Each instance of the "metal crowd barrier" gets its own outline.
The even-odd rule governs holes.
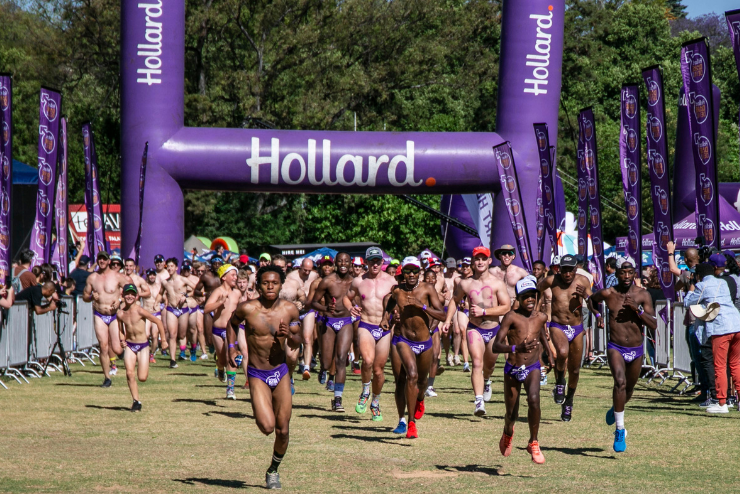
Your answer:
[[[38,361],[40,360],[47,360],[51,357],[53,348],[56,342],[55,324],[56,315],[56,311],[50,311],[40,315],[32,312],[32,326],[31,339],[30,343],[28,365],[39,368],[43,372],[45,366]],[[60,371],[61,369],[53,363],[48,364],[53,370]],[[47,370],[46,375],[49,375]]]
[[[666,379],[670,378],[673,370],[670,359],[671,353],[671,332],[673,315],[671,309],[672,303],[668,300],[661,300],[656,303],[655,310],[657,322],[657,326],[655,332],[655,369],[648,381],[648,384],[657,377],[661,378],[660,384],[662,385]]]
[[[607,352],[606,353],[608,340],[607,333],[607,328],[609,323],[608,310],[605,302],[601,302],[599,309],[605,326],[599,329],[596,318],[592,318],[593,330],[592,334],[593,338],[592,346],[593,356],[588,365],[590,367],[598,363],[601,369],[604,365],[608,365]]]
[[[7,367],[4,374],[13,377],[18,383],[22,379],[28,384],[28,381],[22,372],[28,372],[37,377],[40,377],[33,370],[27,367],[28,361],[29,321],[29,308],[28,303],[24,301],[14,303],[8,311],[8,317],[6,325],[8,330],[7,349]],[[21,366],[22,370],[14,368]]]
[[[97,340],[94,329],[93,311],[92,302],[84,302],[81,296],[78,296],[75,304],[76,322],[76,346],[73,355],[79,359],[87,359],[95,366],[94,357],[96,353],[95,345],[97,344]]]
[[[2,323],[0,326],[0,375],[4,375],[7,371],[8,365],[8,354],[9,340],[8,333],[7,314],[5,311]],[[6,385],[0,380],[0,385],[6,389],[8,389]]]
[[[680,380],[672,390],[675,391],[683,384],[685,384],[679,394],[683,394],[690,386],[694,384],[689,376],[691,376],[692,361],[688,342],[686,341],[685,334],[684,318],[687,310],[682,303],[675,303],[673,310],[674,335],[673,340],[673,363],[674,377]]]

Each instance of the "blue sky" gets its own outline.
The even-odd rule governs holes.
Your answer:
[[[701,15],[714,12],[715,13],[722,14],[726,11],[740,8],[740,0],[683,0],[682,3],[687,6],[688,17],[692,18]]]

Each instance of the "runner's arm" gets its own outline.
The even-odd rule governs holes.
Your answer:
[[[444,312],[443,305],[440,301],[435,286],[427,284],[426,289],[429,306],[425,305],[421,307],[426,313],[435,319],[440,320],[446,317],[447,314]]]
[[[465,294],[461,286],[461,283],[457,283],[454,288],[453,297],[447,307],[448,307],[447,313],[445,318],[439,320],[444,320],[441,328],[446,334],[451,323],[453,317],[457,311],[457,307],[461,302]]]
[[[142,307],[138,306],[140,315],[145,319],[156,325],[161,334],[164,334],[164,326],[160,318],[156,317],[150,312]]]
[[[148,284],[145,280],[141,279],[138,289],[140,298],[149,298],[151,295],[151,291]]]
[[[210,312],[214,311],[223,305],[228,297],[223,291],[219,290],[214,290],[209,297],[206,302],[204,306],[204,312]]]
[[[326,292],[326,285],[323,279],[317,286],[311,301],[311,307],[316,310],[323,312],[327,312],[329,311],[328,307],[319,302],[323,299]]]
[[[507,344],[507,339],[508,331],[511,325],[511,316],[505,315],[502,320],[499,329],[493,342],[491,348],[494,353],[511,353],[511,346]]]
[[[638,298],[638,300],[641,304],[643,308],[643,313],[637,312],[639,320],[653,331],[657,328],[657,319],[651,298],[647,290],[643,290]]]
[[[383,329],[387,331],[390,326],[390,316],[392,312],[396,305],[396,301],[394,297],[396,288],[393,288],[389,294],[384,297],[384,311],[382,316],[380,325]]]
[[[555,364],[555,355],[553,355],[552,350],[548,342],[547,332],[546,329],[547,317],[545,314],[545,318],[542,322],[542,324],[540,327],[540,339],[541,343],[545,349],[548,357],[548,365],[550,369],[554,368]]]
[[[294,350],[299,348],[303,342],[303,339],[301,333],[301,327],[298,309],[293,305],[289,310],[290,321],[288,325],[288,334],[286,339],[289,347]]]
[[[92,291],[92,280],[95,279],[96,275],[92,274],[87,277],[87,278],[85,287],[83,291],[83,300],[86,302],[90,302],[93,300]]]
[[[243,302],[238,305],[226,327],[227,352],[227,357],[229,364],[233,367],[237,367],[235,360],[234,360],[237,354],[237,335],[241,321],[246,320],[248,312],[247,311],[247,306],[248,302]]]

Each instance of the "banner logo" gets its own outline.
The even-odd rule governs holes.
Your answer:
[[[655,196],[657,197],[661,213],[664,215],[667,215],[669,206],[668,203],[668,196],[666,191],[657,185],[655,188]]]
[[[668,287],[672,285],[673,281],[673,277],[670,268],[669,264],[666,262],[661,264],[660,273],[661,271],[661,279],[662,285]]]
[[[649,161],[652,165],[652,169],[655,174],[658,178],[663,178],[666,169],[665,162],[661,154],[654,150],[649,150]]]
[[[648,127],[649,133],[651,137],[654,142],[658,142],[662,136],[662,126],[660,120],[656,117],[652,117],[648,114]]]
[[[10,130],[9,125],[7,122],[3,121],[2,132],[2,136],[3,144],[6,145],[8,144],[10,137]]]
[[[582,229],[586,228],[587,223],[586,212],[584,209],[579,209],[578,212],[578,226],[581,230]]]
[[[628,167],[628,180],[630,185],[634,187],[637,184],[639,175],[637,165],[628,158],[625,158],[627,169]]]
[[[36,221],[34,226],[36,233],[36,243],[39,248],[45,249],[46,245],[47,235],[45,227],[41,221]]]
[[[709,139],[704,136],[700,136],[699,136],[698,132],[695,136],[695,142],[697,145],[697,152],[702,164],[706,165],[709,161],[711,157],[711,145]]]
[[[7,87],[3,85],[4,86],[0,86],[0,110],[5,111],[8,109],[10,101],[10,95],[9,91]]]
[[[658,229],[660,236],[660,240],[658,243],[660,249],[666,252],[667,248],[667,243],[671,240],[668,226],[662,222],[658,222]]]
[[[597,195],[596,179],[592,178],[588,178],[588,191],[590,199],[595,199]]]
[[[89,131],[87,127],[84,127],[82,132],[83,136],[83,144],[84,148],[88,148],[90,145],[90,136]],[[86,156],[86,164],[89,160]]]
[[[529,256],[527,250],[524,248],[520,248],[520,255],[525,264],[529,262]]]
[[[515,217],[519,215],[521,210],[519,202],[515,199],[510,199],[506,198],[505,201],[508,211]]]
[[[637,148],[638,142],[638,138],[637,133],[634,129],[630,128],[627,130],[627,134],[626,143],[628,148],[631,152],[635,152]]]
[[[579,237],[578,240],[578,254],[584,256],[585,254],[585,241],[584,239]]]
[[[708,246],[715,242],[716,238],[716,231],[715,226],[711,219],[705,216],[703,224],[703,231],[705,242]]]
[[[693,55],[690,61],[690,72],[693,82],[698,83],[702,81],[705,75],[706,71],[706,64],[704,59],[702,55],[698,53]]]
[[[551,204],[552,202],[552,192],[549,186],[545,185],[544,188],[544,196],[547,204]]]
[[[701,186],[701,197],[705,205],[709,205],[713,199],[713,186],[711,181],[708,176],[701,172],[699,178]]]
[[[602,247],[603,247],[602,243],[600,238],[596,237],[592,237],[592,243],[594,254],[595,255],[597,256],[601,256],[603,251]],[[597,282],[596,277],[597,276],[594,276],[594,280],[595,284]],[[597,269],[595,273],[599,271]]]
[[[587,141],[591,140],[593,136],[593,125],[591,121],[589,120],[584,120],[583,126],[584,130],[584,135]]]
[[[628,233],[628,240],[630,252],[637,252],[638,248],[638,238],[636,233],[634,230],[630,229]]]
[[[630,194],[628,198],[628,215],[630,220],[634,220],[637,218],[639,210],[639,202],[634,196]]]
[[[54,122],[58,115],[58,109],[56,101],[50,97],[49,93],[42,93],[41,99],[43,112],[46,117],[50,122]]]
[[[99,204],[99,195],[97,189],[93,188],[92,191],[92,202],[94,206],[98,206]]]
[[[546,15],[534,14],[530,14],[529,18],[536,20],[537,24],[536,33],[535,47],[536,54],[531,53],[526,55],[526,65],[534,68],[532,71],[532,78],[524,78],[524,85],[532,87],[524,87],[523,92],[536,95],[547,94],[546,87],[548,83],[549,70],[548,69],[550,57],[551,41],[552,34],[544,31],[551,29],[553,23],[552,20],[553,14],[551,6],[549,11]]]
[[[505,176],[501,176],[501,181],[505,188],[509,193],[512,193],[516,191],[516,182],[512,176],[508,176],[504,175]]]
[[[698,95],[694,98],[693,105],[694,109],[694,113],[697,123],[701,124],[705,122],[708,117],[709,111],[709,105],[707,100],[703,95]]]
[[[551,231],[555,230],[554,218],[551,212],[547,210],[546,216],[548,227]],[[554,250],[555,246],[553,246]]]
[[[544,224],[539,220],[537,220],[536,225],[536,230],[537,238],[539,239],[543,238],[544,234]]]
[[[8,180],[10,176],[10,172],[11,168],[10,165],[10,161],[7,155],[3,155],[2,158],[2,172],[3,180]]]
[[[38,170],[39,168],[39,178],[42,183],[47,186],[51,184],[53,175],[51,167],[44,159],[39,159]]]
[[[39,212],[45,217],[50,213],[51,209],[51,205],[47,195],[42,189],[38,189],[37,204]]]
[[[545,151],[547,147],[547,141],[546,136],[544,132],[540,130],[536,130],[537,141],[538,143],[539,151]]]
[[[599,226],[600,222],[600,218],[599,213],[597,208],[593,206],[589,206],[591,227],[593,228],[597,228]],[[593,238],[592,241],[593,243]]]
[[[524,229],[522,224],[517,222],[514,229],[516,234],[517,240],[521,241],[524,237],[525,234]],[[519,251],[523,253],[523,249],[519,249],[521,250]]]
[[[10,207],[10,202],[8,194],[4,189],[0,194],[0,207],[3,214],[6,215],[9,213]]]
[[[578,188],[578,195],[580,200],[582,201],[586,199],[587,195],[587,185],[585,180],[583,179],[579,179]]]
[[[584,150],[584,160],[583,160],[587,170],[592,170],[594,166],[594,157],[593,150],[589,148],[588,148]]]
[[[508,170],[511,166],[511,158],[508,153],[497,150],[497,158],[499,162],[503,169]]]
[[[598,285],[600,283],[601,279],[601,270],[596,268],[593,272],[594,286]],[[596,249],[595,244],[596,240],[592,240],[592,244],[594,244],[594,251],[596,251]],[[598,254],[596,255],[600,255],[602,254]]]
[[[10,245],[10,237],[8,233],[8,228],[5,226],[0,226],[0,250],[7,251]],[[4,282],[4,277],[3,280]]]
[[[540,163],[542,177],[545,178],[549,177],[550,171],[549,163],[546,159],[542,159]]]
[[[628,94],[624,101],[625,114],[629,119],[633,119],[635,117],[637,109],[637,102],[633,94]]]
[[[53,152],[55,148],[55,139],[53,133],[45,126],[41,125],[39,128],[39,134],[41,137],[41,143],[44,150],[48,155]]]
[[[655,106],[659,102],[660,96],[660,91],[659,84],[655,81],[648,77],[648,89],[647,98],[649,106]]]

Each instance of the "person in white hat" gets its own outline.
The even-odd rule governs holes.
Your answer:
[[[516,301],[515,292],[516,282],[525,277],[529,274],[526,270],[514,264],[516,257],[516,250],[512,245],[506,244],[500,247],[493,252],[493,256],[500,261],[500,266],[495,266],[490,268],[491,274],[505,283],[509,294],[512,305]]]

